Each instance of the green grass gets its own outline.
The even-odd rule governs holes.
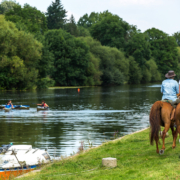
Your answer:
[[[166,138],[166,149],[164,154],[160,155],[155,152],[155,145],[151,146],[149,142],[149,129],[140,132],[135,134],[128,135],[123,138],[119,140],[108,142],[97,148],[90,149],[90,150],[77,156],[57,162],[49,166],[43,168],[41,172],[34,175],[30,175],[20,179],[29,180],[82,180],[86,180],[90,179],[97,180],[103,180],[136,179],[138,180],[143,179],[163,180],[166,179],[180,179],[180,145],[177,140],[177,147],[174,149],[172,149],[172,138],[171,131],[169,131],[170,136]],[[117,158],[118,167],[112,169],[110,168],[102,167],[102,159],[107,157],[112,157]],[[163,145],[161,143],[160,147]]]

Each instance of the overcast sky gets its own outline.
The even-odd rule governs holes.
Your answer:
[[[68,12],[68,16],[73,14],[77,22],[80,17],[87,13],[89,14],[94,11],[97,12],[102,12],[106,10],[110,11],[111,13],[119,15],[122,19],[130,24],[136,25],[142,32],[150,28],[154,27],[159,29],[171,35],[175,32],[180,31],[180,0],[61,0],[61,2],[64,7]],[[23,6],[25,2],[35,7],[43,12],[46,12],[48,6],[51,4],[52,0],[15,0]]]

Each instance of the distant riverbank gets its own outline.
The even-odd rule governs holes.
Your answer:
[[[50,87],[47,89],[73,89],[78,88],[76,89],[81,88],[93,87],[95,86],[53,86],[55,87]]]
[[[166,149],[164,154],[160,155],[155,152],[155,145],[151,146],[149,142],[149,128],[139,132],[127,135],[122,138],[102,144],[96,148],[91,149],[81,153],[78,155],[71,158],[64,159],[49,166],[43,168],[42,171],[35,174],[31,173],[26,177],[20,179],[28,180],[32,179],[37,180],[41,180],[50,178],[54,180],[57,179],[64,179],[62,180],[71,179],[174,179],[179,178],[179,170],[180,165],[179,158],[179,143],[175,149],[172,149],[172,136],[170,135],[166,140]],[[110,168],[102,167],[102,158],[106,157],[112,157],[117,158],[117,164],[118,164],[116,168]]]

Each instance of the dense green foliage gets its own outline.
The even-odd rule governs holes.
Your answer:
[[[178,71],[177,66],[178,66],[177,49],[177,44],[175,38],[167,35],[167,34],[157,29],[153,28],[146,31],[145,30],[145,34],[147,34],[149,38],[149,42],[151,45],[151,50],[152,54],[160,72],[163,74],[164,74],[171,69],[175,70],[173,71]]]
[[[129,32],[133,31],[133,27],[130,26],[127,22],[123,21],[120,17],[116,15],[109,14],[101,20],[94,24],[92,26],[90,30],[92,37],[100,41],[102,45],[113,47],[115,47],[123,50],[125,47],[127,39],[128,41],[129,35],[128,31]]]
[[[180,43],[180,33],[176,32],[171,36],[155,28],[149,29],[143,33],[135,26],[128,23],[118,16],[106,11],[98,13],[94,12],[81,16],[77,24],[72,14],[69,20],[66,18],[67,12],[64,8],[60,0],[55,0],[47,9],[45,14],[30,5],[26,4],[22,7],[14,1],[3,0],[0,5],[0,13],[5,15],[1,17],[2,24],[0,24],[1,34],[1,47],[0,54],[2,58],[0,69],[1,88],[10,89],[44,88],[55,85],[67,86],[82,85],[120,85],[126,83],[134,84],[160,81],[169,70],[174,70],[179,77],[180,75],[180,51],[178,47]]]
[[[36,84],[36,82],[38,74],[37,68],[38,62],[41,57],[41,52],[42,44],[38,42],[38,41],[34,39],[33,35],[19,31],[18,30],[13,23],[5,21],[4,17],[0,15],[0,42],[1,40],[0,47],[0,87],[2,87],[8,89],[13,89],[11,88],[20,89],[33,88]]]
[[[95,40],[91,37],[87,37],[85,38],[81,38],[81,40],[86,42],[89,45],[90,51],[98,60],[99,58],[100,66],[99,65],[101,73],[102,71],[101,79],[104,85],[115,84],[122,84],[127,81],[128,81],[129,63],[128,59],[126,59],[123,53],[119,51],[115,48],[111,48],[106,46],[102,46],[101,43]]]
[[[0,5],[0,14],[4,14],[10,10],[13,10],[13,7],[18,4],[16,3],[17,2],[12,0],[6,1],[8,0],[3,0]]]
[[[40,32],[42,33],[46,31],[47,29],[47,21],[45,15],[34,7],[29,6],[31,5],[25,4],[23,8],[19,5],[13,6],[13,8],[6,13],[5,16],[6,20],[12,21],[12,22],[16,23],[16,24],[19,30],[20,29],[25,30],[31,33],[35,33]]]
[[[75,19],[73,15],[71,15],[71,16],[68,23],[66,23],[65,28],[65,30],[71,34],[71,35],[78,36],[79,35],[78,28],[76,24]]]
[[[179,47],[180,45],[180,32],[177,32],[172,35],[175,37],[175,38],[178,45]]]
[[[45,34],[45,38],[49,46],[49,50],[54,53],[54,65],[55,71],[52,75],[58,85],[85,85],[86,79],[86,70],[88,67],[88,58],[89,58],[87,45],[83,42],[77,39],[68,33],[61,29],[57,30],[53,30],[49,31]]]

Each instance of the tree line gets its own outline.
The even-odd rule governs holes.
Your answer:
[[[0,85],[0,89],[26,89],[45,88],[56,85],[65,86],[73,86],[80,85],[84,86],[103,85],[120,85],[126,83],[132,84],[154,82],[162,80],[166,72],[172,69],[179,75],[180,65],[180,32],[177,32],[170,36],[166,33],[156,28],[152,28],[142,32],[135,26],[128,23],[118,16],[106,11],[99,13],[92,12],[90,15],[85,14],[76,22],[73,15],[67,20],[67,12],[64,8],[60,0],[56,0],[50,4],[46,13],[43,13],[36,8],[26,4],[23,7],[14,1],[3,0],[0,5]]]

